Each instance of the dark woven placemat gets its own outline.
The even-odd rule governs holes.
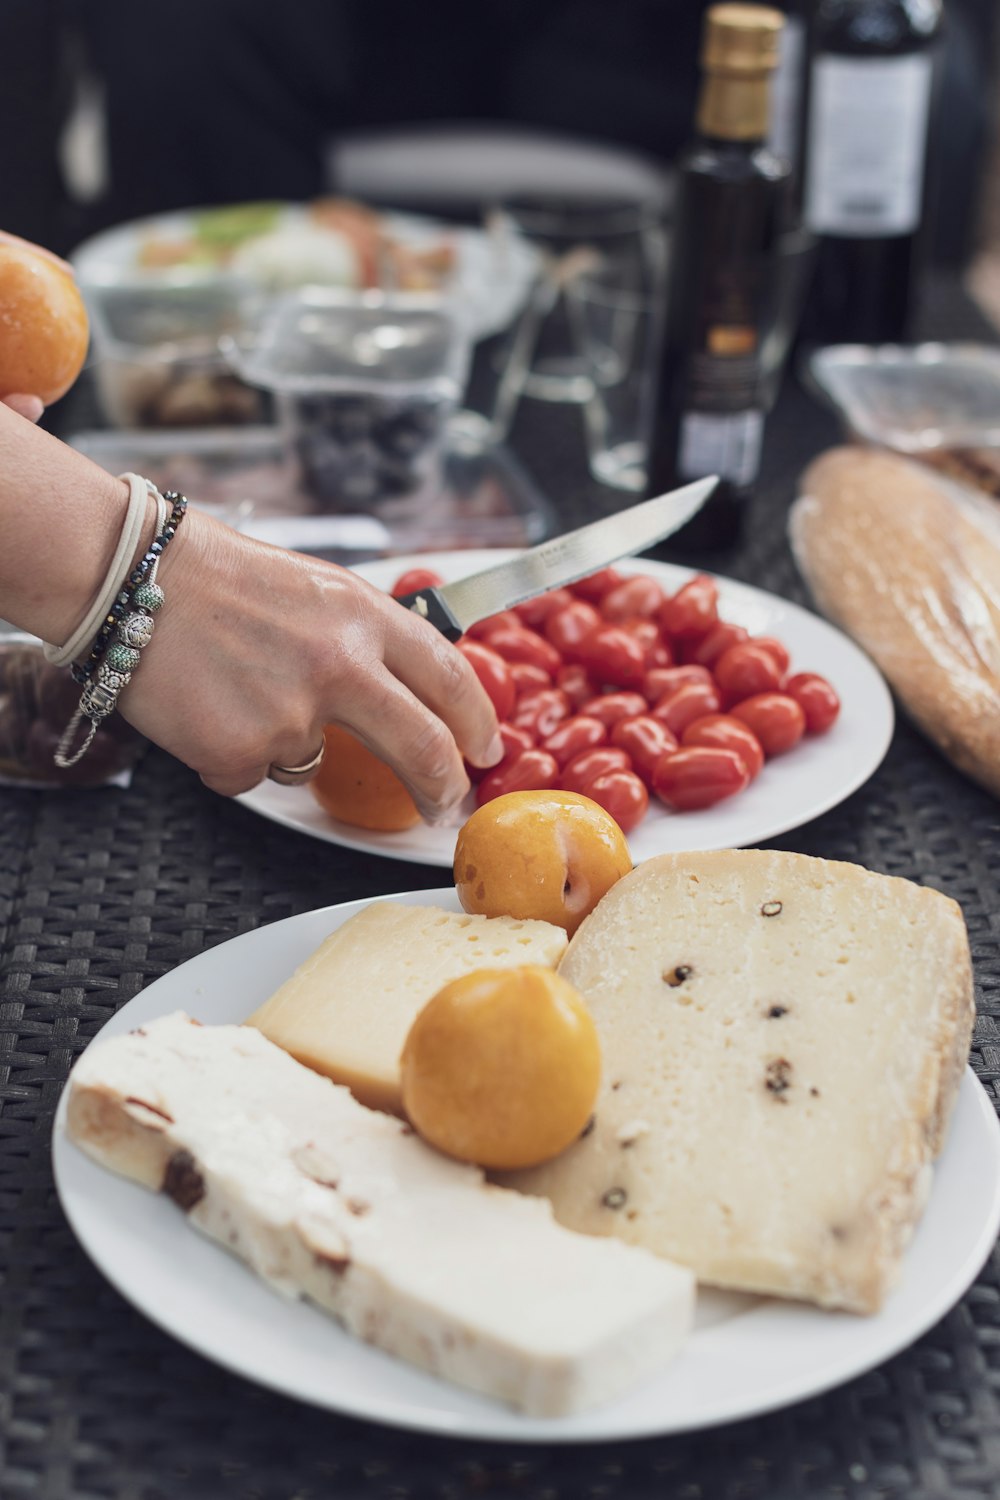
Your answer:
[[[442,871],[357,856],[281,829],[207,793],[183,767],[151,752],[128,789],[95,794],[0,792],[0,1500],[325,1500],[340,1496],[388,1500],[836,1500],[882,1496],[910,1500],[977,1500],[1000,1495],[1000,1262],[995,1255],[963,1303],[909,1351],[834,1392],[762,1419],[674,1438],[575,1449],[517,1447],[424,1438],[315,1411],[259,1390],[175,1344],[122,1302],[78,1250],[55,1200],[49,1158],[51,1120],[69,1065],[105,1020],[149,981],[212,944],[297,911],[341,900],[442,883]],[[963,904],[972,939],[980,1005],[972,1064],[994,1099],[1000,1070],[1000,926],[996,897],[1000,850],[1000,810],[904,724],[879,772],[847,802],[776,845],[852,861],[939,887]],[[790,390],[775,417],[765,478],[747,546],[717,567],[794,598],[803,596],[784,542],[783,518],[797,470],[834,435],[831,422],[798,391]],[[535,413],[521,420],[523,450],[569,522],[585,508],[574,414]]]

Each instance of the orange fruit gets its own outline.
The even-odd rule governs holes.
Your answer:
[[[565,927],[570,936],[610,887],[631,870],[632,862],[626,838],[610,814],[585,795],[555,790],[512,792],[493,799],[477,809],[458,833],[453,873],[462,908],[471,913],[543,920]]]
[[[37,395],[47,405],[61,397],[74,382],[85,360],[90,330],[85,307],[69,266],[44,250],[12,236],[0,235],[0,397],[16,393]]]
[[[401,1057],[402,1099],[410,1121],[423,1138],[452,1157],[495,1169],[525,1168],[552,1158],[578,1138],[593,1111],[600,1077],[600,1050],[595,1026],[579,993],[553,970],[532,964],[506,970],[480,969],[448,983],[425,1006],[411,1026]]]
[[[309,786],[320,805],[335,819],[358,827],[383,831],[397,831],[409,828],[420,821],[420,814],[410,794],[394,772],[348,731],[332,725],[325,728],[325,756],[319,771]]]

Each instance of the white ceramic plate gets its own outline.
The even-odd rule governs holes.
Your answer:
[[[803,1399],[855,1376],[907,1346],[948,1311],[975,1279],[993,1245],[1000,1222],[1000,1133],[991,1103],[968,1071],[925,1214],[907,1253],[900,1283],[881,1313],[869,1318],[823,1312],[807,1306],[701,1290],[695,1332],[671,1366],[624,1399],[577,1417],[555,1420],[529,1419],[486,1399],[446,1384],[351,1338],[329,1316],[305,1304],[286,1302],[217,1245],[194,1232],[173,1204],[103,1170],[66,1140],[63,1102],[56,1116],[53,1149],[56,1186],[67,1217],[85,1251],[124,1297],[173,1337],[252,1381],[316,1405],[402,1427],[461,1437],[549,1443],[624,1439],[676,1432],[743,1418]],[[102,1036],[120,1033],[182,1008],[207,1023],[238,1023],[270,994],[327,935],[367,903],[357,902],[299,915],[238,937],[183,964],[132,999],[105,1027]],[[385,898],[458,909],[451,888]]]
[[[782,639],[791,651],[793,671],[814,670],[831,680],[843,700],[841,714],[828,734],[802,741],[793,751],[768,764],[747,791],[701,812],[672,813],[654,799],[646,816],[628,838],[635,863],[665,852],[751,846],[800,826],[840,803],[871,776],[888,750],[894,723],[893,701],[879,672],[862,650],[826,621],[775,595],[719,577],[720,616],[744,626],[754,635],[771,635]],[[458,825],[475,807],[471,794],[456,827],[431,827],[423,824],[399,833],[380,833],[352,827],[329,818],[306,788],[287,788],[265,781],[239,799],[245,806],[273,821],[344,847],[445,868],[452,865]],[[498,549],[397,557],[361,565],[355,571],[386,590],[405,569],[414,566],[431,567],[447,579],[468,575],[515,553]],[[688,568],[640,559],[615,564],[624,573],[648,573],[672,593],[692,574]]]
[[[455,225],[417,215],[383,214],[384,229],[398,241],[414,248],[423,248],[447,239],[457,250],[457,266],[446,295],[463,308],[473,337],[479,339],[508,327],[527,299],[537,268],[537,253],[528,242],[507,237],[500,245],[483,230]],[[177,284],[178,279],[194,280],[200,285],[227,276],[223,271],[183,268],[179,271],[145,271],[138,265],[140,243],[150,237],[180,241],[189,239],[195,211],[181,211],[134,220],[99,233],[78,246],[71,258],[77,277],[84,288],[132,284],[152,287]],[[283,210],[280,225],[296,223],[305,217],[305,208],[290,204]],[[425,304],[428,296],[422,293],[419,300]]]

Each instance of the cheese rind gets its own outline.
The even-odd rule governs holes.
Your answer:
[[[576,935],[559,970],[584,994],[598,1030],[604,1066],[593,1131],[553,1162],[502,1180],[549,1198],[559,1221],[583,1231],[619,1237],[685,1263],[704,1281],[862,1311],[876,1310],[897,1274],[900,1258],[923,1206],[968,1053],[974,1009],[968,939],[958,905],[937,892],[853,866],[772,850],[667,855],[647,862],[613,888]]]
[[[407,1032],[421,1009],[444,984],[478,968],[503,968],[536,963],[554,968],[566,949],[566,931],[546,922],[480,916],[390,902],[374,902],[330,935],[248,1022],[297,1059],[347,1087],[366,1105],[403,1115],[399,1062]]]
[[[201,1027],[179,1013],[89,1048],[70,1075],[67,1123],[69,1137],[103,1165],[172,1196],[194,1225],[244,1259],[277,1290],[308,1299],[333,1312],[352,1333],[435,1374],[543,1416],[563,1415],[612,1398],[669,1361],[687,1332],[693,1312],[694,1282],[690,1273],[638,1249],[572,1233],[555,1223],[548,1205],[485,1183],[482,1172],[438,1154],[395,1118],[365,1109],[347,1090],[301,1066],[250,1027]]]

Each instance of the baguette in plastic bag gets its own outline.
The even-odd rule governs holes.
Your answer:
[[[819,608],[859,643],[880,667],[908,714],[956,766],[995,795],[1000,796],[1000,508],[995,501],[899,456],[873,449],[838,448],[823,455],[805,472],[788,527],[794,556]]]

